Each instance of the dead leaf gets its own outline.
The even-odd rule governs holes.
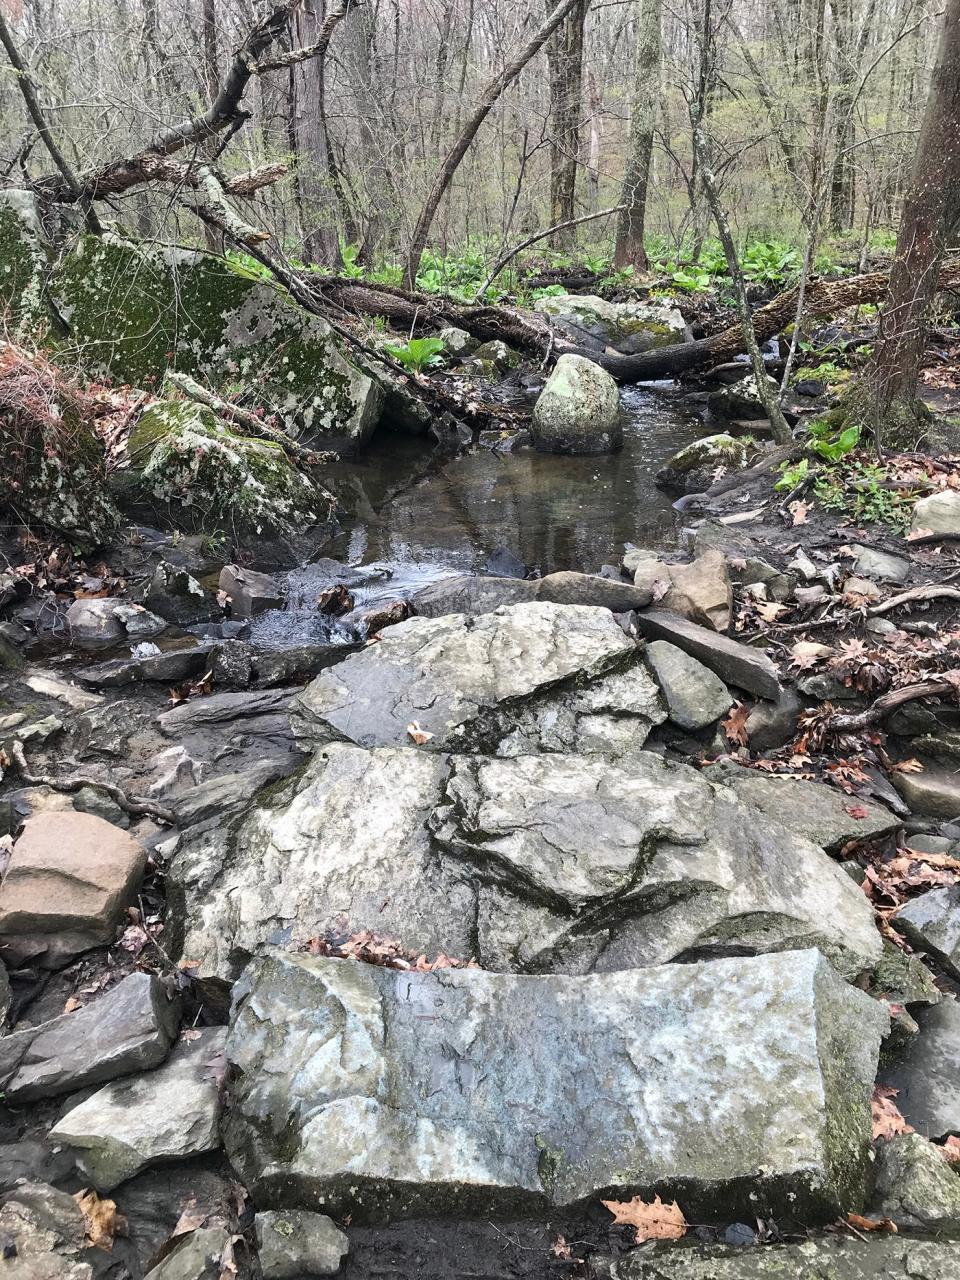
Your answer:
[[[893,1221],[887,1218],[873,1220],[854,1213],[848,1213],[845,1221],[850,1225],[862,1231],[872,1232],[897,1233],[898,1228]]]
[[[729,715],[720,723],[728,740],[729,741],[745,747],[748,742],[748,736],[746,728],[746,722],[751,711],[744,703],[738,702],[733,705]]]
[[[808,514],[810,509],[810,504],[798,500],[790,504],[788,509],[792,515],[792,525],[797,526],[806,523]]]
[[[791,665],[801,669],[807,669],[832,656],[834,651],[828,646],[814,641],[799,641],[792,646],[791,651],[792,656]]]
[[[562,1259],[567,1260],[572,1257],[572,1253],[571,1248],[562,1234],[558,1234],[551,1246],[551,1254],[556,1257]]]
[[[82,1002],[72,995],[65,1003],[63,1009],[63,1013],[71,1013],[83,1007]]]
[[[778,616],[787,610],[787,606],[781,603],[770,601],[756,600],[754,604],[756,611],[763,621],[768,622],[775,622]]]
[[[844,806],[844,811],[850,816],[858,820],[865,820],[869,815],[869,811],[866,806],[860,805],[854,805],[850,806]]]
[[[125,1230],[126,1222],[122,1215],[118,1214],[115,1202],[108,1199],[101,1199],[93,1189],[85,1189],[73,1195],[84,1218],[85,1244],[107,1251],[112,1251],[114,1235]]]
[[[890,765],[892,771],[906,774],[923,772],[925,767],[922,762],[914,758],[910,758]]]
[[[615,1223],[634,1226],[637,1244],[652,1239],[678,1239],[683,1237],[687,1230],[687,1222],[677,1202],[663,1203],[658,1195],[651,1203],[645,1202],[638,1196],[627,1202],[605,1201],[600,1202],[613,1214]]]
[[[407,727],[407,733],[416,745],[423,745],[430,741],[435,735],[421,728],[418,721],[412,721]]]
[[[871,1107],[873,1126],[873,1139],[889,1139],[901,1133],[911,1133],[915,1131],[904,1118],[893,1100],[900,1091],[891,1087],[878,1084],[874,1088]]]
[[[949,1135],[945,1140],[941,1149],[946,1160],[951,1163],[960,1163],[960,1138],[956,1135]]]
[[[185,1206],[172,1232],[173,1237],[190,1233],[199,1228],[207,1221],[207,1214],[199,1212],[197,1208],[197,1202],[194,1197]]]

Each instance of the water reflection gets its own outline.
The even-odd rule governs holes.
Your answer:
[[[505,547],[542,573],[566,568],[593,571],[618,557],[626,541],[654,547],[673,541],[674,522],[670,498],[655,488],[653,476],[666,457],[684,444],[705,434],[701,420],[666,392],[630,388],[623,396],[629,417],[623,450],[613,456],[576,458],[523,451],[501,456],[479,447],[437,466],[425,454],[423,442],[385,436],[374,441],[361,461],[338,464],[332,477],[351,516],[328,553],[351,564],[383,561],[442,566],[460,570],[482,571],[490,554]]]

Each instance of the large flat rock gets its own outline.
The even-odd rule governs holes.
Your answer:
[[[663,609],[646,609],[636,613],[637,626],[642,636],[647,639],[667,641],[700,661],[727,683],[775,702],[782,692],[777,668],[768,656],[760,650],[744,644]]]
[[[252,966],[240,989],[226,1051],[235,1072],[223,1135],[230,1159],[259,1204],[310,1207],[375,1219],[414,1213],[548,1213],[558,1206],[579,1206],[600,1194],[619,1199],[657,1187],[675,1189],[690,1216],[743,1213],[827,1220],[863,1202],[870,1134],[869,1101],[886,1014],[879,1005],[840,979],[816,950],[575,978],[496,975],[477,970],[405,972],[329,959],[275,953]]]
[[[960,1006],[954,998],[944,997],[937,1005],[919,1010],[916,1016],[921,1030],[911,1038],[899,1059],[885,1066],[881,1074],[884,1083],[898,1090],[895,1103],[909,1123],[921,1134],[932,1139],[940,1139],[951,1133],[960,1134]]]
[[[301,776],[252,812],[235,834],[186,843],[171,868],[171,897],[186,906],[183,954],[199,965],[199,977],[232,981],[248,958],[269,945],[304,945],[312,936],[368,929],[394,938],[413,951],[475,958],[486,968],[502,971],[569,972],[622,969],[699,956],[817,945],[847,977],[875,965],[882,943],[868,901],[853,881],[816,846],[742,804],[728,788],[712,785],[691,767],[669,765],[652,753],[640,752],[624,767],[602,758],[551,754],[506,759],[330,744],[313,758]]]
[[[656,686],[638,661],[638,649],[605,608],[537,602],[507,606],[477,617],[461,615],[411,619],[387,629],[378,641],[323,672],[307,686],[294,704],[294,729],[307,745],[346,740],[362,746],[414,746],[408,727],[415,723],[430,737],[418,749],[498,751],[563,750],[620,752],[640,747],[651,724],[665,719]]]
[[[854,1239],[835,1236],[793,1244],[746,1248],[681,1246],[636,1250],[616,1262],[611,1273],[615,1280],[953,1280],[960,1275],[960,1243],[949,1241],[923,1241],[883,1235],[873,1238]]]

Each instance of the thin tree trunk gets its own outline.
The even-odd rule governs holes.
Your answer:
[[[586,0],[579,1],[547,42],[547,51],[550,85],[552,129],[551,148],[551,223],[565,225],[565,230],[558,233],[553,242],[557,248],[571,248],[574,241],[574,231],[568,225],[575,216],[575,196],[580,147],[580,126],[582,111],[584,25],[587,7]]]
[[[418,218],[412,235],[406,268],[407,287],[414,288],[420,262],[437,209],[462,160],[485,119],[507,86],[514,81],[523,69],[540,50],[553,32],[581,0],[560,0],[559,4],[532,37],[505,66],[502,71],[487,84],[476,107],[467,119],[459,135],[445,157]]]
[[[614,257],[614,267],[633,266],[639,270],[646,270],[648,263],[644,243],[646,201],[655,124],[660,98],[660,71],[662,56],[662,0],[640,0],[635,61],[635,90],[628,153],[620,203],[626,207],[619,217]]]

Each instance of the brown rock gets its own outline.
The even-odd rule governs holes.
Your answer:
[[[638,561],[634,581],[637,588],[651,592],[659,607],[682,616],[698,624],[719,632],[726,632],[730,625],[732,605],[732,587],[726,560],[721,551],[710,547],[689,563],[668,563],[652,557]]]
[[[143,872],[146,855],[142,846],[127,833],[94,815],[72,811],[39,813],[28,819],[14,849],[0,892],[0,946],[5,961],[17,963],[38,956],[43,967],[56,969],[87,949],[112,942],[122,910],[128,904]]]

